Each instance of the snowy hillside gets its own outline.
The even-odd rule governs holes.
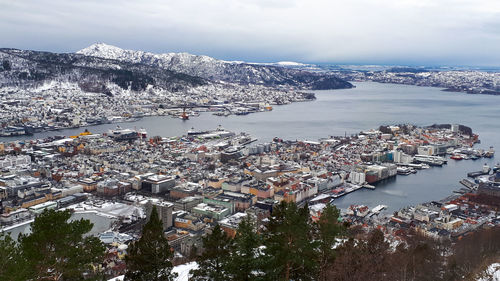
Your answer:
[[[215,81],[223,81],[244,84],[254,84],[275,87],[282,87],[300,89],[313,89],[311,90],[323,89],[352,88],[351,84],[330,74],[310,72],[292,68],[289,66],[305,66],[299,63],[285,62],[276,63],[273,67],[272,65],[252,64],[240,62],[231,62],[215,59],[207,56],[184,53],[173,53],[157,54],[140,51],[126,50],[113,46],[102,43],[98,43],[90,46],[77,52],[79,54],[107,59],[118,60],[124,62],[143,64],[203,78]]]
[[[2,63],[0,69],[0,87],[34,88],[52,81],[78,83],[84,91],[106,93],[106,85],[110,83],[116,84],[123,89],[130,89],[136,91],[143,91],[150,85],[161,87],[169,91],[182,91],[209,83],[204,79],[151,66],[93,57],[77,54],[55,53],[9,49],[0,49],[0,59]]]

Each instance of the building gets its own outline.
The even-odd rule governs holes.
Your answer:
[[[191,211],[192,208],[199,204],[203,202],[203,197],[199,196],[188,196],[190,197],[185,197],[178,200],[174,202],[174,210],[179,211]]]
[[[0,186],[0,200],[4,199],[8,197],[7,188],[3,186]]]
[[[21,199],[24,195],[25,191],[29,191],[39,189],[44,185],[39,179],[31,177],[18,177],[14,176],[8,176],[0,178],[0,186],[5,186],[7,190],[8,197],[15,197],[21,195]]]
[[[238,227],[241,221],[249,215],[246,213],[239,212],[234,214],[219,221],[219,224],[221,228],[229,237],[234,238],[237,232]]]
[[[169,202],[163,201],[157,199],[155,200],[149,200],[146,204],[147,220],[149,220],[153,206],[156,206],[157,212],[159,217],[162,222],[163,226],[163,230],[165,230],[170,229],[173,225],[173,208],[174,204]]]
[[[97,182],[89,178],[84,178],[86,179],[81,179],[77,182],[83,186],[83,191],[85,192],[89,192],[89,193],[97,190]]]
[[[206,196],[203,200],[203,204],[204,203],[212,205],[216,205],[224,207],[228,209],[231,215],[235,212],[235,205],[232,197],[223,194],[219,194],[218,196],[211,198],[206,198]]]
[[[97,194],[107,197],[111,197],[123,195],[128,192],[131,191],[131,184],[127,182],[122,182],[115,179],[107,179],[97,184]]]
[[[427,145],[423,146],[419,146],[417,149],[417,154],[422,155],[427,155],[429,156],[434,155],[434,146],[430,145]]]
[[[237,150],[234,150],[230,149],[232,150],[227,150],[221,153],[221,157],[220,161],[223,163],[226,163],[230,161],[231,160],[235,160],[241,157],[241,153]]]
[[[4,213],[0,215],[0,223],[3,225],[10,225],[15,223],[19,221],[23,221],[27,219],[30,215],[30,213],[27,209],[23,208],[20,208],[16,210],[8,213]]]
[[[231,213],[229,209],[221,206],[219,205],[213,205],[205,203],[200,203],[192,209],[192,213],[195,215],[200,216],[204,216],[212,218],[216,220],[219,220],[227,216]]]
[[[43,203],[29,207],[28,210],[36,215],[41,213],[46,209],[56,209],[57,207],[57,203],[53,201],[49,201],[44,203]]]
[[[479,184],[478,191],[479,194],[489,195],[490,196],[499,197],[500,199],[500,182],[487,182]]]
[[[258,198],[273,198],[274,194],[274,187],[263,182],[259,181],[253,181],[251,182],[246,184],[242,186],[241,191],[241,193],[246,194],[250,194],[254,195]]]
[[[150,192],[154,194],[163,193],[167,191],[175,186],[175,177],[173,176],[161,175],[152,175],[142,180],[141,186],[144,191]]]
[[[20,155],[18,156],[6,156],[5,158],[1,159],[0,160],[0,168],[13,167],[15,167],[21,165],[26,165],[31,163],[31,157],[28,155]]]
[[[245,194],[234,192],[225,191],[223,195],[228,199],[232,201],[234,205],[235,211],[243,211],[249,208],[254,205],[257,201],[257,197],[255,195],[249,194]]]
[[[198,231],[202,229],[205,225],[199,218],[187,213],[183,213],[183,214],[176,216],[174,220],[174,226],[179,229],[187,229],[193,231]]]
[[[169,195],[169,196],[172,200],[179,199],[187,197],[194,196],[198,193],[198,191],[201,187],[201,185],[189,182],[181,186],[177,186],[171,189]]]

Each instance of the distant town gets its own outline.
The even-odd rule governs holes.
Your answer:
[[[145,92],[131,92],[118,88],[114,90],[113,94],[107,95],[82,91],[78,85],[64,84],[31,90],[6,88],[0,88],[0,95],[7,97],[0,102],[0,120],[2,127],[0,131],[0,136],[12,136],[29,135],[40,132],[120,122],[134,121],[146,116],[171,116],[175,118],[187,119],[198,116],[202,112],[209,112],[220,116],[239,115],[272,110],[274,105],[288,104],[293,102],[308,101],[315,99],[315,95],[294,91],[277,90],[259,86],[233,87],[229,89],[209,86],[204,86],[193,90],[196,94],[189,95],[179,92],[157,92],[153,89]]]
[[[500,95],[500,74],[498,71],[494,72],[489,72],[473,70],[446,70],[448,71],[427,70],[423,68],[399,67],[394,67],[386,70],[378,71],[369,71],[350,70],[334,71],[335,75],[343,79],[350,81],[371,81],[375,82],[401,84],[444,88],[446,91],[463,92],[470,94],[477,94]]]
[[[189,130],[184,136],[170,137],[149,136],[145,130],[119,128],[100,135],[84,130],[79,135],[4,143],[0,144],[1,161],[0,192],[2,214],[0,220],[3,231],[14,232],[23,228],[45,209],[70,209],[76,214],[91,214],[109,219],[109,224],[94,234],[107,245],[110,261],[107,270],[110,276],[122,275],[125,270],[123,258],[128,243],[137,239],[152,206],[156,206],[166,236],[177,257],[189,256],[192,251],[201,248],[201,237],[217,223],[230,236],[234,236],[241,218],[249,216],[259,225],[264,225],[275,205],[282,201],[294,202],[301,206],[307,203],[312,220],[318,219],[326,205],[335,204],[336,199],[361,189],[377,189],[377,183],[393,177],[403,177],[421,170],[446,165],[448,161],[471,161],[495,156],[493,148],[476,148],[479,138],[470,128],[454,124],[419,127],[407,124],[386,126],[360,132],[356,135],[328,137],[317,141],[292,141],[275,138],[269,143],[256,143],[256,139],[246,133],[235,133],[220,127],[205,131]],[[500,165],[490,167],[485,165],[479,171],[472,171],[459,182],[464,186],[446,198],[437,198],[433,201],[406,207],[392,214],[386,214],[384,205],[372,206],[354,205],[340,211],[343,222],[367,228],[383,228],[388,240],[397,239],[399,229],[414,229],[427,237],[456,239],[476,229],[500,224],[499,204],[500,200]]]

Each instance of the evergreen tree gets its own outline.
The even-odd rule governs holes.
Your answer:
[[[315,250],[317,243],[313,240],[308,206],[300,208],[293,202],[288,203],[283,200],[274,210],[267,226],[267,231],[265,234],[265,270],[266,279],[273,280],[314,280],[317,275],[317,253]]]
[[[11,64],[8,60],[5,60],[2,62],[3,70],[8,71],[10,71],[12,69]]]
[[[325,272],[328,265],[332,263],[335,257],[336,252],[335,247],[336,242],[337,244],[337,238],[344,232],[345,228],[342,224],[338,221],[340,213],[338,209],[333,205],[328,205],[323,211],[319,220],[316,225],[317,229],[317,233],[319,245],[318,250],[319,250],[319,254],[318,258],[319,262],[319,274],[320,272],[319,280],[326,280]]]
[[[8,235],[3,232],[0,235],[0,280],[9,280],[14,281],[19,280],[19,281],[27,279],[26,273],[26,264],[23,259],[19,248],[15,241]]]
[[[93,265],[100,262],[104,255],[105,248],[97,237],[89,236],[83,236],[92,229],[93,225],[89,220],[82,219],[68,222],[71,216],[71,211],[66,211],[44,210],[34,221],[31,225],[31,234],[25,235],[20,235],[19,240],[23,256],[26,261],[29,272],[29,279],[38,280],[83,280],[85,274],[85,279],[89,279],[93,269]]]
[[[254,280],[258,278],[258,273],[261,268],[259,253],[259,247],[261,244],[261,236],[255,231],[254,224],[251,218],[248,216],[242,220],[239,225],[235,236],[231,250],[230,260],[228,266],[228,270],[232,280],[245,281]]]
[[[212,231],[213,232],[203,238],[203,252],[198,261],[199,268],[192,271],[193,276],[192,280],[196,280],[201,281],[201,280],[222,281],[230,280],[228,269],[230,250],[232,241],[220,227],[219,225],[216,225]]]
[[[128,272],[125,275],[125,280],[142,281],[160,281],[173,280],[177,274],[172,272],[173,266],[171,260],[173,257],[173,252],[168,243],[168,240],[164,237],[163,226],[157,212],[156,206],[153,207],[149,221],[145,225],[143,229],[141,238],[137,241],[131,244],[128,250],[128,254],[125,258]]]

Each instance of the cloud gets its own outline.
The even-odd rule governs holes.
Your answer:
[[[88,1],[66,0],[0,0],[0,42],[3,47],[57,51],[75,51],[98,41],[116,45],[125,48],[161,52],[188,52],[207,55],[229,60],[266,61],[290,60],[312,62],[355,63],[386,63],[500,65],[500,5],[499,1],[475,0],[352,0],[348,1],[332,0],[226,0],[143,1],[93,0]]]

